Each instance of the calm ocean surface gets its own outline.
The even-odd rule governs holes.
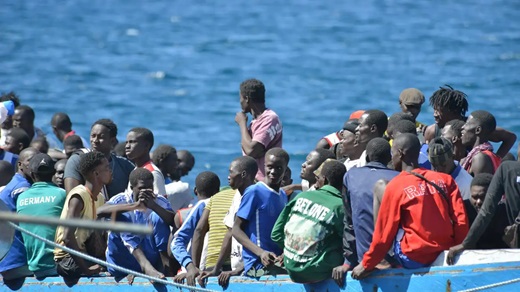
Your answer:
[[[36,110],[36,125],[50,133],[49,121],[54,111],[68,112],[78,133],[87,137],[91,123],[100,118],[112,118],[119,127],[119,139],[123,141],[128,130],[136,126],[148,127],[154,131],[157,143],[171,143],[178,149],[188,149],[196,155],[196,167],[186,180],[193,182],[198,172],[208,169],[219,174],[223,184],[227,182],[227,168],[234,157],[241,155],[239,130],[234,121],[235,112],[239,110],[238,87],[243,79],[255,77],[263,81],[267,89],[267,104],[279,114],[284,126],[284,147],[291,155],[290,165],[296,182],[304,158],[322,136],[339,129],[353,110],[379,108],[390,114],[398,110],[398,95],[403,88],[418,87],[428,98],[440,85],[447,84],[468,93],[471,110],[486,109],[495,115],[500,126],[510,129],[520,136],[519,102],[520,82],[520,1],[491,0],[427,1],[314,1],[304,0],[272,1],[21,1],[2,0],[0,12],[0,91],[16,91],[23,101]],[[432,110],[426,104],[418,119],[424,122],[433,123]]]

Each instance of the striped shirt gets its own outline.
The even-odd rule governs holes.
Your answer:
[[[211,199],[204,209],[209,211],[208,225],[209,223],[208,248],[206,262],[206,267],[212,267],[216,265],[219,255],[224,237],[227,231],[227,228],[223,222],[224,218],[232,204],[233,198],[236,191],[230,188],[223,190],[211,197]]]

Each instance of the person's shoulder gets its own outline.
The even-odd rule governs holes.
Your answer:
[[[113,154],[112,155],[113,159],[114,159],[123,164],[129,167],[130,167],[134,168],[135,166],[131,161],[124,157]]]

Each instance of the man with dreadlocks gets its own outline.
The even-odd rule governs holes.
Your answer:
[[[430,105],[434,110],[434,114],[435,124],[428,126],[424,132],[424,136],[426,143],[437,137],[441,137],[441,131],[443,128],[449,121],[457,119],[465,121],[467,119],[465,115],[468,110],[468,103],[467,96],[464,92],[453,89],[450,85],[446,85],[433,93],[429,100]],[[501,157],[505,156],[509,151],[516,141],[516,135],[511,132],[497,126],[495,130],[489,135],[489,141],[498,143],[502,142],[496,154]]]

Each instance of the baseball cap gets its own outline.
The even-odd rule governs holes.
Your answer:
[[[365,111],[363,110],[358,110],[354,112],[350,115],[349,120],[358,120],[363,115]]]
[[[44,153],[39,153],[32,157],[29,164],[29,166],[31,172],[36,173],[51,173],[55,172],[54,166],[54,162],[50,156]]]
[[[415,88],[410,88],[403,90],[400,94],[399,98],[400,102],[406,105],[421,105],[423,104],[425,100],[424,95],[421,91]]]
[[[356,129],[359,124],[357,121],[358,120],[348,120],[350,121],[346,121],[343,126],[343,130],[346,130],[350,132],[355,133]]]
[[[437,164],[444,165],[448,160],[452,159],[453,153],[452,143],[446,139],[441,137],[437,137],[431,141],[428,145],[428,155],[429,159],[432,164]]]

